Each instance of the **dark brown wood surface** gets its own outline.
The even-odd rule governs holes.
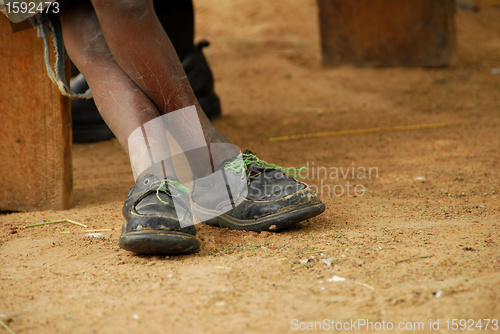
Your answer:
[[[0,210],[23,211],[52,209],[53,210],[68,209],[72,204],[73,198],[71,140],[71,116],[69,99],[62,97],[56,85],[51,82],[47,75],[43,55],[43,40],[37,37],[36,30],[31,29],[13,33],[7,18],[0,14]]]
[[[364,66],[413,66],[438,67],[451,65],[456,61],[457,55],[456,47],[455,6],[455,0],[318,0],[319,9],[321,40],[324,65],[329,66],[349,65]]]

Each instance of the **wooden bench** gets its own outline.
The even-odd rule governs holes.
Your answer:
[[[451,65],[457,60],[455,17],[455,0],[318,0],[323,61],[324,66],[352,65],[357,66],[409,66],[438,67]]]
[[[13,33],[8,19],[0,14],[0,172],[0,211],[61,210],[71,208],[73,200],[71,122],[70,101],[61,95],[57,86],[51,82],[47,74],[43,55],[44,53],[43,40],[37,37],[35,28]]]

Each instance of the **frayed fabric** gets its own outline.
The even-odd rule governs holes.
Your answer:
[[[72,98],[80,98],[89,99],[93,97],[89,89],[83,93],[76,93],[72,91],[67,81],[65,68],[67,55],[63,40],[61,24],[58,14],[49,15],[43,12],[36,13],[31,11],[18,11],[18,13],[8,13],[5,0],[0,0],[0,11],[7,16],[12,23],[18,23],[29,20],[31,26],[37,28],[38,36],[44,39],[44,55],[48,76],[58,87],[62,95]],[[54,1],[47,1],[33,0],[36,9],[40,4],[44,9]],[[51,46],[55,53],[55,63],[53,67],[50,61],[50,52]],[[49,39],[52,38],[52,43]]]
[[[60,19],[57,15],[55,17],[43,14],[39,14],[29,19],[31,23],[37,29],[38,37],[43,38],[44,42],[44,55],[47,72],[49,77],[58,87],[62,95],[71,98],[81,98],[88,99],[92,98],[92,94],[90,88],[83,93],[76,93],[72,91],[68,82],[65,69],[66,65],[67,53],[64,44]],[[55,53],[55,62],[54,66],[50,63],[50,58],[51,46]],[[52,44],[50,40],[52,36]]]

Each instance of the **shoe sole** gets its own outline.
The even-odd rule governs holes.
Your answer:
[[[174,231],[166,231],[153,230],[149,231],[140,231],[126,232],[121,235],[119,239],[119,244],[120,248],[140,254],[159,255],[168,255],[191,254],[199,251],[200,245],[199,241],[192,235],[186,233]]]
[[[324,203],[321,202],[317,203],[317,202],[291,208],[285,211],[281,211],[267,216],[255,219],[249,220],[238,219],[227,214],[223,214],[213,218],[209,211],[195,204],[193,206],[193,212],[195,217],[209,225],[223,228],[227,228],[237,230],[255,231],[259,232],[264,231],[277,231],[292,227],[293,226],[300,222],[316,216],[324,212],[326,207]],[[199,219],[204,217],[207,219]]]

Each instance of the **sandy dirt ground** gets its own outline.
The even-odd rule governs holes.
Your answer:
[[[326,333],[325,321],[355,322],[372,321],[373,331],[366,326],[338,331],[344,333],[451,333],[470,332],[452,329],[453,319],[467,319],[467,327],[481,319],[500,319],[500,198],[500,74],[493,74],[492,69],[500,68],[500,7],[478,1],[480,12],[457,11],[459,62],[448,69],[362,68],[322,69],[315,0],[246,1],[240,0],[196,0],[197,38],[208,38],[212,44],[206,51],[216,76],[216,89],[222,98],[224,116],[215,123],[237,146],[254,150],[262,159],[286,166],[309,166],[307,182],[319,189],[327,206],[325,213],[283,233],[238,232],[197,224],[202,251],[194,255],[174,257],[138,256],[118,248],[118,239],[123,221],[121,210],[127,191],[134,184],[127,158],[117,141],[73,146],[75,205],[71,210],[0,214],[0,320],[17,333],[298,333],[312,322],[321,322]],[[308,133],[431,123],[445,123],[441,128],[270,142],[271,137]],[[87,229],[66,223],[23,229],[24,225],[66,218],[88,225]],[[494,323],[483,320],[480,333],[494,333]],[[393,331],[382,330],[383,321],[394,325]],[[100,238],[86,235],[103,228]],[[439,329],[430,328],[439,319]],[[406,330],[397,330],[401,322]]]

